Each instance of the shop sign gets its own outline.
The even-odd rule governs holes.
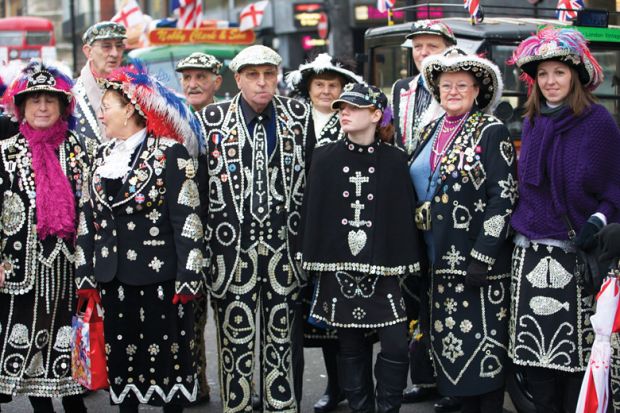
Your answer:
[[[253,30],[244,31],[240,31],[236,28],[214,28],[203,27],[194,29],[181,29],[159,28],[149,32],[149,40],[152,45],[187,44],[209,43],[220,44],[237,44],[242,45],[249,44],[253,44],[255,40],[255,34]]]
[[[293,5],[293,14],[294,24],[296,28],[315,28],[318,26],[321,16],[324,11],[323,4],[321,3],[297,3]]]

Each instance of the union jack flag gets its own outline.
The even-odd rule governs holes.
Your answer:
[[[395,3],[395,0],[377,0],[377,7],[378,11],[382,13],[386,13],[388,10],[393,8]]]
[[[464,7],[468,12],[472,20],[472,24],[477,21],[477,22],[481,22],[483,17],[482,12],[480,6],[480,0],[464,0]]]
[[[577,17],[577,11],[584,8],[584,4],[583,0],[558,0],[556,16],[561,22],[569,22]]]
[[[186,29],[191,29],[199,27],[202,21],[203,14],[202,5],[202,0],[171,0],[171,10],[178,15],[177,28]]]

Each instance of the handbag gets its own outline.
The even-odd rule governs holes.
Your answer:
[[[589,250],[585,251],[575,245],[577,259],[574,273],[578,285],[581,286],[587,295],[593,295],[598,293],[606,276],[608,265],[604,263],[600,262],[598,258],[601,254],[599,241],[595,239],[595,246]],[[574,243],[576,236],[576,232],[573,227],[568,216],[564,213],[563,218],[568,228],[568,236],[570,241]]]
[[[71,361],[73,379],[86,388],[90,390],[106,389],[109,387],[106,363],[104,334],[103,325],[103,310],[93,299],[89,299],[85,304],[85,299],[78,297],[77,313],[72,320]],[[84,307],[84,311],[80,310]]]

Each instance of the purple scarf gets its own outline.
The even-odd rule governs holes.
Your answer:
[[[533,124],[527,117],[524,123],[523,136],[529,136],[527,140],[523,141],[520,164],[519,173],[523,178],[524,183],[539,187],[546,177],[550,180],[551,196],[554,207],[559,213],[566,213],[566,207],[562,190],[565,173],[562,160],[565,146],[562,142],[562,134],[576,127],[589,112],[592,108],[586,108],[580,116],[575,116],[570,108],[565,108],[558,115],[552,116],[539,115],[535,118]]]
[[[44,240],[48,235],[61,237],[67,240],[73,240],[76,231],[75,226],[75,203],[73,191],[68,179],[63,172],[58,156],[57,151],[67,136],[68,124],[65,120],[59,119],[54,125],[44,130],[33,129],[27,122],[20,123],[20,131],[25,137],[28,142],[32,156],[32,168],[35,174],[37,231],[39,239]]]

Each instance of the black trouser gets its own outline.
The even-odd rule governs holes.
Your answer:
[[[574,373],[564,372],[552,369],[536,367],[518,367],[524,374],[526,378],[529,392],[532,394],[537,413],[574,412],[576,408],[584,373],[580,372]]]
[[[84,404],[82,395],[62,396],[62,402],[63,408],[66,413],[85,413],[87,410]],[[51,397],[42,397],[28,396],[33,409],[33,413],[53,413],[54,411]]]
[[[387,359],[398,361],[408,361],[408,346],[406,334],[406,327],[403,322],[383,327],[377,329],[381,346],[381,352]],[[365,337],[366,329],[350,328],[338,328],[338,334],[340,351],[340,355],[344,357],[351,357],[365,354],[368,345]]]

